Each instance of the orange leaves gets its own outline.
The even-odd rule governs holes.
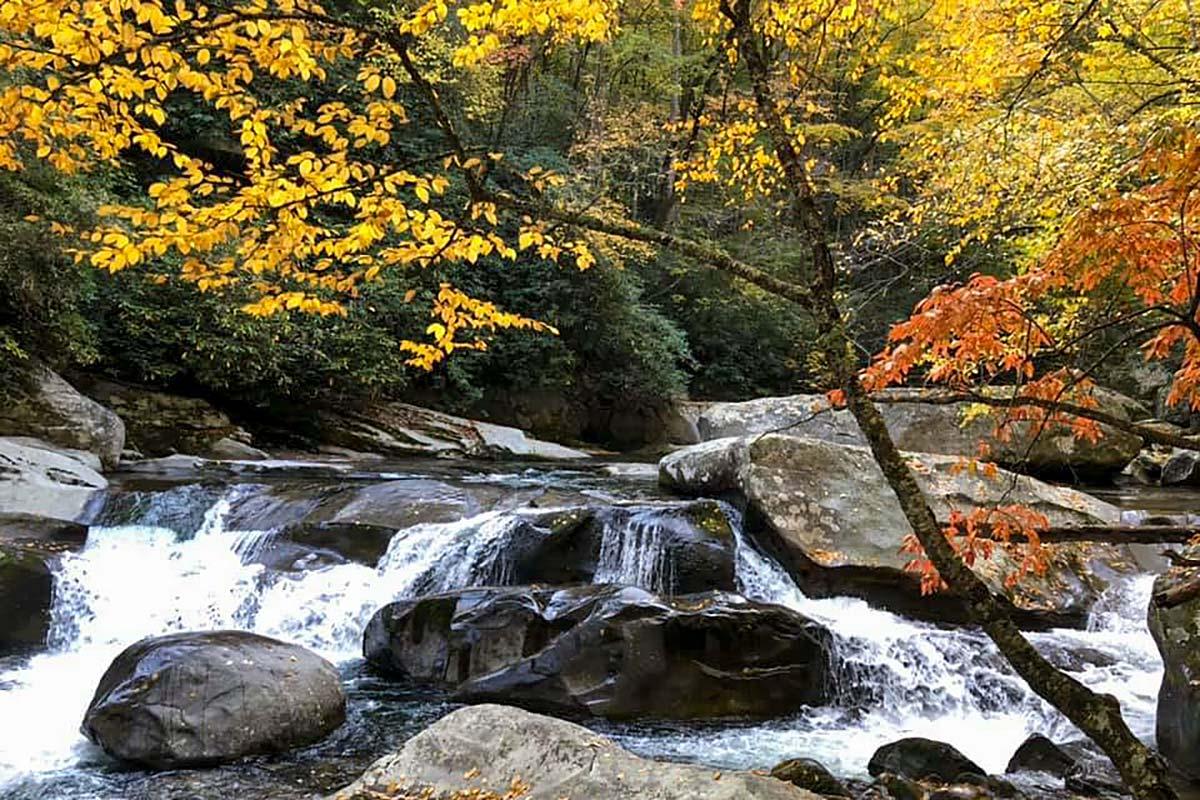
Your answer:
[[[1141,346],[1148,360],[1183,356],[1168,399],[1200,408],[1200,195],[1194,189],[1200,179],[1200,138],[1190,131],[1174,131],[1121,176],[1128,189],[1108,193],[1103,199],[1069,219],[1047,257],[1007,280],[977,274],[961,286],[940,288],[919,304],[911,317],[892,329],[887,347],[864,374],[864,381],[871,390],[902,381],[916,369],[932,381],[961,387],[1000,380],[1022,385],[1021,393],[1052,402],[1063,387],[1077,383],[1054,373],[1035,380],[1037,364],[1046,359],[1069,357],[1089,336],[1119,324],[1134,330],[1129,340]],[[1089,297],[1102,287],[1107,293],[1108,316],[1087,316]],[[1099,432],[1075,421],[1080,436],[1095,437]]]
[[[992,559],[997,549],[1003,550],[1011,559],[1012,567],[1004,579],[1007,586],[1014,586],[1026,575],[1044,573],[1047,565],[1047,555],[1040,538],[1040,532],[1049,526],[1047,518],[1042,514],[1020,505],[1002,505],[990,508],[980,508],[967,513],[953,509],[943,533],[957,554],[968,567],[974,567],[979,560]],[[905,536],[901,551],[915,556],[906,566],[907,571],[920,573],[922,594],[928,594],[943,590],[946,586],[914,535]]]

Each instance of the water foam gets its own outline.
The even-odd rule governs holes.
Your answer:
[[[454,522],[418,525],[396,533],[378,565],[341,564],[295,573],[269,571],[255,560],[270,546],[275,532],[228,530],[227,520],[236,489],[210,505],[194,533],[151,524],[93,528],[82,551],[64,556],[57,570],[50,649],[0,677],[0,719],[37,720],[37,725],[11,726],[8,738],[0,742],[0,786],[19,775],[65,769],[98,757],[77,732],[79,719],[102,672],[120,649],[141,637],[182,630],[240,628],[303,644],[338,662],[359,657],[361,631],[372,612],[393,599],[467,586],[506,583],[505,544],[524,522],[519,514],[490,512]],[[1033,731],[1059,738],[1073,734],[1069,724],[1039,700],[1014,676],[982,633],[915,623],[851,598],[806,598],[782,567],[752,546],[734,515],[739,590],[748,597],[787,606],[827,625],[835,634],[842,704],[761,725],[715,725],[620,735],[625,743],[644,753],[733,767],[763,767],[788,756],[811,755],[842,774],[861,773],[876,746],[903,736],[922,735],[949,741],[987,768],[1000,772],[1014,749]],[[1033,636],[1038,646],[1089,649],[1104,656],[1099,664],[1083,664],[1075,674],[1091,686],[1117,695],[1135,732],[1151,736],[1161,664],[1143,622],[1151,577],[1145,576],[1110,591],[1086,631],[1054,631]],[[648,511],[607,515],[597,579],[661,590],[672,585],[671,565],[663,559],[664,525],[674,524]],[[162,519],[152,508],[147,518]]]

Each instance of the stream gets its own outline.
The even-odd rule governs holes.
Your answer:
[[[363,668],[360,633],[372,613],[391,600],[447,589],[505,583],[504,552],[514,510],[535,503],[540,510],[563,502],[618,503],[634,508],[608,522],[596,581],[668,589],[671,574],[654,546],[664,520],[656,510],[681,502],[660,495],[649,465],[604,465],[575,469],[490,464],[449,466],[416,462],[324,481],[413,482],[415,486],[445,486],[479,499],[460,520],[418,523],[398,531],[375,566],[303,558],[286,571],[272,567],[268,558],[276,531],[232,522],[236,509],[279,489],[278,483],[241,480],[121,484],[79,551],[65,554],[56,566],[51,638],[45,649],[0,659],[0,796],[12,799],[133,800],[140,798],[304,798],[333,791],[353,779],[373,760],[454,707],[435,691],[383,681]],[[908,620],[854,599],[807,599],[781,567],[757,549],[734,508],[726,508],[736,536],[736,576],[740,592],[753,599],[785,605],[824,623],[834,634],[838,702],[780,720],[694,723],[586,723],[642,755],[729,768],[767,768],[788,757],[811,756],[842,776],[866,776],[866,764],[876,747],[904,736],[919,735],[950,742],[989,771],[1001,774],[1014,750],[1033,732],[1061,741],[1079,737],[1070,724],[1031,693],[978,631],[940,627]],[[249,630],[309,647],[339,665],[349,699],[348,722],[334,736],[306,751],[214,769],[152,774],[119,766],[81,737],[78,727],[98,680],[116,653],[142,637],[177,631],[222,628]],[[1127,721],[1138,735],[1152,742],[1161,663],[1144,621],[1153,575],[1142,573],[1110,588],[1084,630],[1054,630],[1030,635],[1041,652],[1091,687],[1118,696]],[[1195,511],[1200,495],[1176,493],[1153,506]],[[1137,491],[1109,498],[1137,508]]]

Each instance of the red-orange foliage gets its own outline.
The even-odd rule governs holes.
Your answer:
[[[1149,361],[1181,356],[1167,402],[1200,408],[1200,243],[1197,239],[1200,198],[1200,137],[1190,131],[1176,132],[1145,152],[1121,182],[1132,188],[1114,192],[1070,220],[1047,258],[1011,278],[976,275],[961,285],[940,287],[918,305],[911,317],[892,328],[888,345],[861,377],[869,391],[900,383],[919,371],[925,380],[955,389],[976,389],[982,384],[1011,383],[1014,402],[1005,406],[996,434],[1006,438],[1018,422],[1030,425],[1035,433],[1048,426],[1066,426],[1079,438],[1095,441],[1102,433],[1097,422],[1045,406],[1060,402],[1095,409],[1088,373],[1056,367],[1039,373],[1040,364],[1070,356],[1086,338],[1121,325],[1131,329],[1125,339],[1140,346]],[[1047,522],[1027,509],[1009,506],[953,518],[946,531],[967,564],[992,553],[993,543],[979,539],[977,525],[986,522],[993,539],[1028,541],[1013,579],[1045,567],[1036,532]],[[1102,288],[1119,299],[1103,317],[1064,326],[1049,324],[1054,308],[1083,302]],[[911,567],[922,572],[924,589],[935,590],[941,581],[922,556]],[[919,556],[921,547],[910,537],[904,549]],[[1020,404],[1020,399],[1042,401],[1042,405]]]

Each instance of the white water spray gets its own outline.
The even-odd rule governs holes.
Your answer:
[[[256,561],[272,546],[274,532],[227,530],[232,493],[210,506],[195,534],[150,524],[92,529],[84,550],[64,556],[57,573],[50,650],[0,675],[0,719],[36,720],[38,724],[14,726],[0,744],[0,787],[17,776],[68,769],[97,756],[78,735],[78,723],[102,672],[121,649],[141,637],[183,630],[241,628],[305,645],[338,662],[359,657],[362,630],[371,614],[392,599],[463,587],[508,582],[505,545],[524,523],[518,514],[492,512],[450,523],[417,525],[397,533],[377,566],[342,564],[295,572],[270,571]],[[834,633],[844,696],[858,703],[812,710],[801,717],[758,725],[709,726],[703,731],[623,737],[625,742],[643,752],[726,766],[766,766],[787,756],[810,755],[842,774],[861,773],[875,747],[905,735],[924,735],[951,742],[989,770],[1001,771],[1012,752],[1031,732],[1067,737],[1071,728],[1010,673],[982,633],[917,624],[853,599],[808,599],[783,569],[748,543],[736,518],[738,589],[748,597],[787,606],[827,625]],[[1149,736],[1161,666],[1143,621],[1151,579],[1144,577],[1114,590],[1099,608],[1088,631],[1053,631],[1033,637],[1039,645],[1092,650],[1102,656],[1097,664],[1083,664],[1075,675],[1090,685],[1117,695],[1135,732]],[[663,590],[675,579],[663,552],[666,520],[648,511],[614,515],[603,532],[597,580]]]

